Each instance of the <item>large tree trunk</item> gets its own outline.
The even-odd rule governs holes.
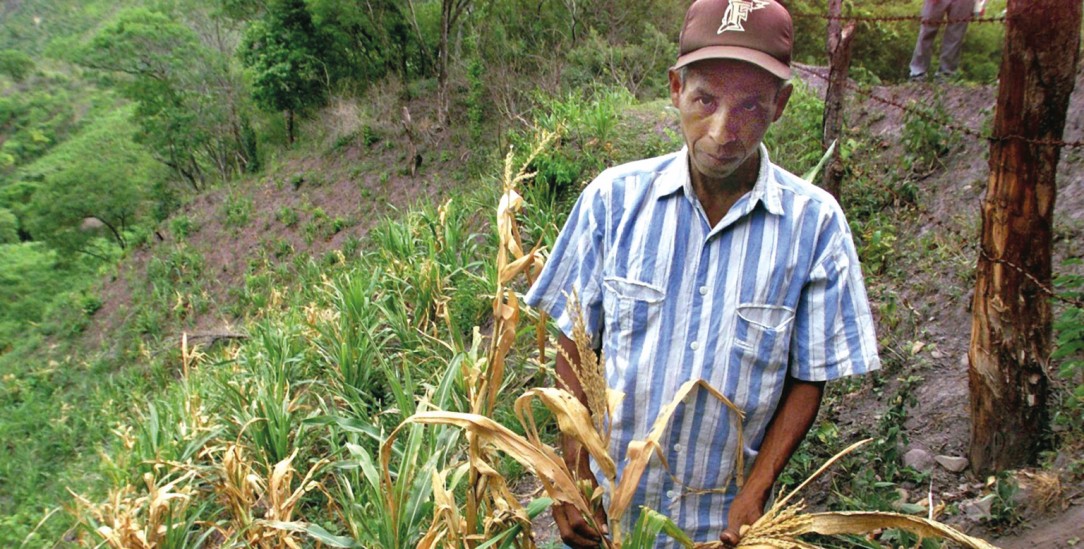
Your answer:
[[[1032,464],[1037,457],[1046,424],[1047,375],[1051,338],[1051,312],[1046,292],[1051,280],[1052,218],[1056,194],[1055,175],[1061,147],[1035,140],[1058,140],[1062,136],[1068,102],[1072,91],[1080,40],[1081,2],[1061,0],[1008,0],[1006,42],[1000,72],[1000,83],[989,165],[991,172],[985,201],[982,205],[982,234],[974,301],[969,373],[972,419],[970,458],[972,469],[980,473]]]

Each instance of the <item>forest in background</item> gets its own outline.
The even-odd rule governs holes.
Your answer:
[[[604,166],[672,149],[676,140],[650,113],[665,92],[665,71],[674,57],[683,1],[423,1],[413,2],[324,0],[101,2],[7,0],[0,8],[0,298],[0,372],[3,376],[0,481],[0,542],[7,546],[69,537],[93,544],[94,512],[76,504],[68,489],[95,503],[124,490],[147,491],[146,474],[161,488],[191,473],[171,465],[209,458],[194,477],[212,479],[231,451],[249,453],[248,467],[270,480],[273,466],[295,453],[299,477],[329,456],[356,477],[299,497],[299,506],[336,536],[371,537],[387,548],[418,534],[430,512],[421,501],[413,523],[388,525],[384,533],[370,526],[392,519],[364,503],[323,512],[332,502],[358,501],[368,479],[357,475],[381,434],[393,428],[420,396],[470,356],[472,327],[487,324],[494,243],[484,213],[495,207],[502,156],[511,143],[520,154],[530,149],[536,127],[563,130],[563,142],[535,159],[526,234],[536,240],[551,239],[579,185]],[[386,222],[361,230],[365,215],[329,214],[327,205],[273,206],[275,222],[300,234],[300,240],[268,242],[245,266],[241,284],[222,297],[205,290],[204,252],[184,240],[203,229],[186,208],[222,189],[218,238],[235,238],[254,226],[258,183],[276,179],[278,187],[318,187],[331,179],[325,163],[362,180],[411,181],[418,173],[444,179],[444,194],[459,199],[403,211],[373,210]],[[875,21],[860,25],[852,74],[862,85],[903,80],[916,27]],[[772,135],[774,157],[798,173],[819,159],[820,103],[808,90],[791,105],[792,117]],[[251,536],[253,521],[211,533],[199,525],[231,522],[223,501],[188,499],[171,543],[184,546],[219,535]],[[95,346],[86,333],[100,329],[104,282],[129,276],[125,266],[142,253],[145,268],[129,300],[130,313]],[[961,81],[994,83],[1001,44],[998,25],[971,26]],[[179,337],[212,313],[233,323],[245,339],[218,346],[197,358],[180,349]],[[823,65],[823,19],[796,18],[797,61]],[[904,178],[885,198],[866,191],[845,202],[859,224],[913,190]],[[866,2],[846,6],[849,15],[914,16],[920,2]],[[931,162],[943,136],[913,120],[914,162]],[[873,230],[863,246],[863,261],[877,272],[892,246]],[[538,385],[546,372],[525,358],[509,388]],[[883,496],[885,471],[875,471],[868,480],[869,500]],[[798,0],[788,3],[795,13],[820,14],[824,6]],[[340,158],[358,150],[373,158],[346,169]],[[334,241],[338,249],[310,255],[301,245]],[[418,435],[418,445],[447,443],[446,433]],[[201,360],[216,366],[191,375],[187,369]],[[387,203],[387,198],[360,191],[362,200]],[[500,464],[514,476],[516,463]]]

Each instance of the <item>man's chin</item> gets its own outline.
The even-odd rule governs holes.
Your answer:
[[[709,162],[698,162],[696,168],[702,176],[715,180],[725,179],[734,174],[740,163],[736,161],[723,162],[721,161],[713,160]]]

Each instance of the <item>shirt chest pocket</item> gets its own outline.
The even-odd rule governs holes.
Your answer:
[[[743,303],[738,306],[733,344],[743,367],[764,371],[774,371],[787,365],[790,341],[795,313],[794,309],[784,306],[750,303]]]
[[[657,324],[666,295],[664,289],[655,285],[632,279],[610,276],[603,279],[603,303],[606,320],[606,329],[619,336],[630,336],[646,332],[648,328]]]

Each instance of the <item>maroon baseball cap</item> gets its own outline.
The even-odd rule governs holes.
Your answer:
[[[790,15],[784,7],[774,0],[697,0],[688,8],[679,41],[679,56],[674,69],[705,59],[733,59],[752,63],[783,79],[789,79],[791,75],[790,65],[793,39],[793,28]]]

